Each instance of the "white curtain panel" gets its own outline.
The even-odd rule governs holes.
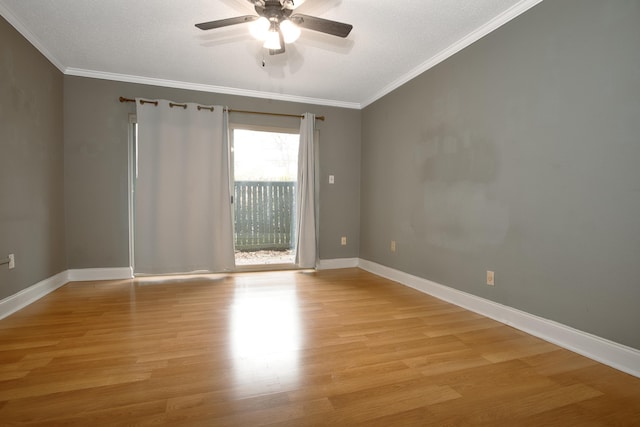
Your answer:
[[[186,108],[170,107],[169,101],[159,100],[157,106],[146,102],[143,106],[137,99],[138,142],[137,147],[137,178],[135,183],[134,250],[134,269],[137,274],[159,274],[226,271],[235,269],[233,235],[233,221],[231,200],[230,163],[228,129],[228,113],[220,106],[214,106],[214,110],[199,109],[197,104],[188,103]]]
[[[296,245],[295,264],[301,268],[315,268],[317,259],[316,248],[316,232],[315,199],[314,191],[315,185],[314,135],[315,119],[315,114],[305,113],[301,120],[298,168],[298,178],[296,190],[296,235],[297,241]]]

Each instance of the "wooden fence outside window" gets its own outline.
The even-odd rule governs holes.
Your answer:
[[[236,250],[245,251],[272,250],[284,250],[292,248],[294,244],[293,236],[295,227],[293,221],[295,214],[295,182],[253,181],[236,181],[234,187],[234,210],[235,244]]]

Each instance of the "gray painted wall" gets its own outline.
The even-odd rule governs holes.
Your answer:
[[[10,253],[14,253],[16,258],[16,268],[10,271],[7,265],[0,266],[0,300],[66,269],[64,208],[63,201],[63,138],[62,115],[63,75],[50,63],[8,23],[0,16],[0,258],[5,258]]]
[[[136,111],[132,103],[119,103],[118,96],[168,99],[181,102],[226,105],[235,109],[298,114],[308,112],[326,116],[326,121],[317,121],[320,132],[320,220],[319,257],[325,259],[358,257],[359,252],[359,214],[361,112],[357,110],[268,100],[77,77],[64,76],[65,183],[65,204],[67,216],[67,249],[69,269],[129,266],[127,204],[127,140],[128,114]],[[299,119],[237,114],[232,114],[230,120],[235,123],[280,127],[299,128]],[[348,246],[341,246],[339,238],[345,234],[348,238]],[[336,184],[328,185],[328,174],[335,174]]]
[[[633,1],[606,2],[569,0],[562,2],[545,2],[363,110],[358,111],[65,76],[61,73],[0,18],[0,255],[16,252],[18,268],[10,271],[0,266],[0,299],[68,268],[119,267],[128,265],[127,222],[127,116],[135,106],[118,102],[118,96],[158,98],[229,105],[234,108],[295,113],[310,111],[328,117],[321,127],[320,258],[327,259],[358,256],[584,330],[640,349],[640,311],[636,308],[640,293],[640,169],[635,164],[640,157],[640,29],[640,5]],[[233,121],[270,126],[298,126],[288,119],[235,115]],[[486,269],[496,270],[496,287],[483,285]],[[349,246],[340,247],[339,236],[348,235]],[[388,251],[391,239],[398,241],[397,253]],[[336,185],[327,184],[328,174],[336,175]]]
[[[640,1],[546,1],[363,110],[360,257],[391,267],[640,349],[640,119]],[[495,288],[485,285],[485,270],[495,270]],[[397,240],[397,253],[389,252],[391,239]]]

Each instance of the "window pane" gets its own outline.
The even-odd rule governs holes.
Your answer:
[[[237,129],[234,132],[234,172],[236,181],[295,181],[297,177],[297,158],[299,139],[297,134],[269,132]]]

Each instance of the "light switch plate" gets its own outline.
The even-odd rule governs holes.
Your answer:
[[[486,275],[486,284],[488,285],[493,286],[495,285],[494,280],[494,271],[491,271],[487,270]]]

